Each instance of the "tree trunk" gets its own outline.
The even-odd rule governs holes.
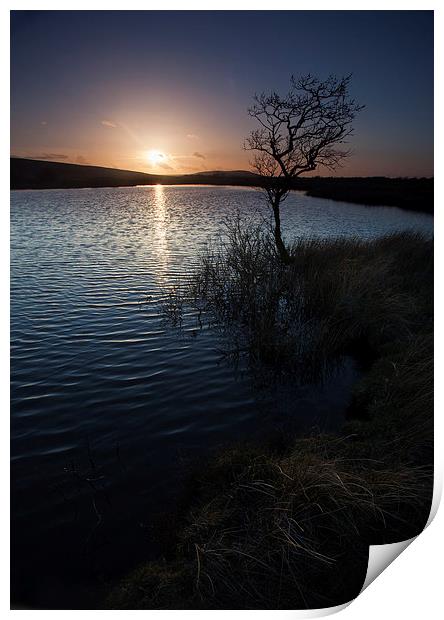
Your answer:
[[[273,211],[275,223],[274,233],[276,245],[278,252],[280,258],[283,263],[287,265],[291,263],[291,258],[284,243],[282,239],[281,233],[280,218],[280,200],[275,199],[272,204]]]

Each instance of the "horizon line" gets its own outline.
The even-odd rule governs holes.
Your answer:
[[[145,172],[137,170],[132,170],[112,167],[88,163],[64,162],[53,160],[42,159],[10,154],[10,159],[19,159],[29,161],[34,161],[42,163],[72,166],[88,168],[98,168],[148,176],[155,177],[187,177],[201,175],[209,175],[217,173],[241,173],[260,178],[260,175],[250,170],[238,169],[221,169],[195,172],[189,173],[161,173]],[[297,177],[303,179],[327,178],[336,179],[347,178],[351,179],[355,178],[364,179],[376,178],[393,179],[434,179],[434,174],[430,176],[419,175],[413,176],[407,176],[371,175],[359,176],[355,175],[345,176],[326,176],[318,174],[319,175],[305,176]]]

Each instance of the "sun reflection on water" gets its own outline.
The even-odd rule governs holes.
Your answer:
[[[158,184],[154,186],[154,200],[155,212],[154,221],[155,243],[155,249],[158,262],[160,280],[163,286],[167,284],[169,265],[169,252],[167,232],[168,220],[168,213],[166,201],[166,197],[163,185]]]

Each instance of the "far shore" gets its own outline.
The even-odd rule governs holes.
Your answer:
[[[211,185],[249,187],[262,187],[262,177],[247,171],[206,171],[194,174],[180,175],[156,175],[139,172],[92,166],[11,157],[11,190],[40,189],[65,189],[136,186],[145,185]],[[433,214],[433,204],[434,178],[344,177],[300,177],[294,181],[294,189],[305,191],[310,196],[373,206],[393,206],[414,211]]]

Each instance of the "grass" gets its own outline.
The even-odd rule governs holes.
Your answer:
[[[320,381],[345,354],[359,357],[366,369],[355,387],[347,423],[338,436],[317,435],[301,438],[287,436],[268,444],[238,444],[221,450],[193,475],[188,496],[162,558],[141,566],[114,588],[106,603],[110,608],[237,609],[291,609],[334,606],[358,595],[366,574],[369,544],[382,544],[405,539],[420,533],[428,518],[433,487],[433,254],[432,241],[408,232],[371,241],[343,240],[300,240],[291,249],[293,261],[290,267],[280,265],[267,231],[237,222],[230,226],[222,243],[207,250],[187,290],[187,300],[193,299],[201,314],[226,328],[231,340],[252,365],[287,374],[300,382],[316,376]]]
[[[201,258],[200,267],[191,278],[187,299],[192,298],[201,311],[229,329],[233,348],[249,356],[251,364],[268,364],[272,371],[288,371],[305,381],[310,374],[317,378],[329,369],[341,355],[352,352],[362,358],[378,356],[385,345],[396,341],[405,342],[424,324],[431,324],[433,309],[432,293],[433,259],[432,241],[413,233],[396,234],[369,242],[353,239],[302,239],[293,244],[290,251],[293,261],[289,267],[283,266],[277,257],[271,234],[261,226],[246,225],[237,220],[228,227],[224,240],[214,247],[209,247]]]

